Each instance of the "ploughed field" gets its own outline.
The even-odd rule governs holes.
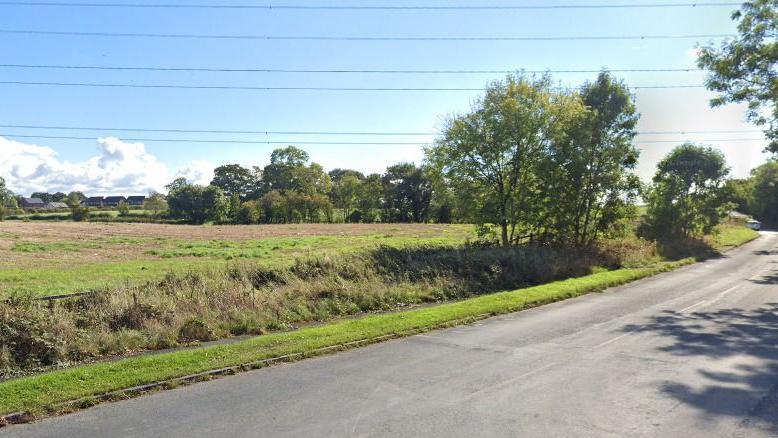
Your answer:
[[[120,223],[35,222],[0,221],[0,296],[17,293],[33,294],[39,296],[66,294],[119,285],[136,284],[162,278],[167,274],[217,267],[240,261],[250,261],[269,266],[280,266],[291,263],[297,258],[349,252],[380,246],[401,247],[409,245],[460,245],[473,235],[471,225],[390,224],[311,224],[232,226],[202,226]]]

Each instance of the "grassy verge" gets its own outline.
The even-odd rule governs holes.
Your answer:
[[[233,344],[126,359],[114,362],[88,365],[0,383],[0,414],[23,411],[39,414],[45,413],[62,403],[121,389],[179,377],[219,368],[242,364],[285,355],[310,352],[314,350],[361,340],[372,340],[383,336],[409,334],[431,330],[455,323],[508,313],[605,289],[676,268],[695,260],[687,259],[653,267],[615,270],[513,291],[493,294],[429,308],[338,322],[328,325],[291,332],[268,335]]]

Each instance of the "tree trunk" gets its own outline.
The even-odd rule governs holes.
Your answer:
[[[508,233],[508,225],[507,221],[504,221],[500,224],[501,228],[501,236],[502,244],[504,247],[508,247],[510,245],[510,241]]]

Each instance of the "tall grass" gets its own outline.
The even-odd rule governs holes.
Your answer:
[[[364,252],[298,259],[290,267],[272,268],[247,261],[236,262],[226,266],[168,275],[161,280],[140,285],[108,288],[59,302],[46,303],[25,295],[9,296],[0,307],[0,370],[7,377],[54,365],[67,365],[130,352],[171,348],[182,344],[248,334],[259,334],[293,328],[302,324],[329,320],[361,313],[386,311],[414,305],[447,301],[590,274],[594,271],[620,267],[623,261],[598,249],[563,250],[537,247],[496,248],[423,246],[401,248],[381,246]]]

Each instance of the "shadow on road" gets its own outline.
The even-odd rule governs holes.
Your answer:
[[[770,303],[756,310],[732,309],[684,314],[672,311],[667,311],[652,319],[646,324],[623,327],[624,332],[651,332],[670,339],[670,343],[658,348],[662,351],[684,357],[700,356],[710,358],[712,366],[698,370],[708,383],[704,386],[692,386],[678,382],[667,382],[663,389],[666,394],[711,416],[730,416],[743,417],[743,405],[752,405],[755,399],[761,400],[742,422],[744,426],[755,427],[778,435],[778,341],[778,303]],[[763,365],[754,367],[745,363],[756,357]],[[714,371],[718,364],[731,371],[723,372]],[[765,281],[776,281],[774,276]]]

